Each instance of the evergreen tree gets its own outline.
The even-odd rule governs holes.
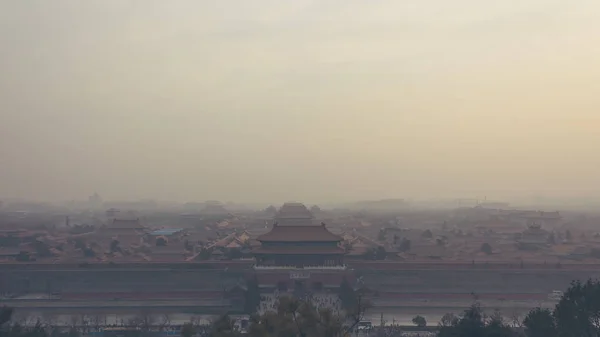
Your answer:
[[[578,281],[573,282],[555,308],[554,313],[558,335],[562,337],[592,337],[600,336],[600,283],[596,280],[588,280],[585,284]]]
[[[492,317],[491,319],[487,319],[478,304],[475,304],[465,311],[462,316],[457,319],[452,320],[447,326],[441,326],[437,337],[513,337],[515,334],[512,329],[503,323],[502,320],[497,317]]]
[[[417,315],[412,320],[413,324],[414,324],[419,327],[426,327],[427,323],[425,318],[423,316]]]
[[[489,255],[493,254],[492,253],[492,248],[490,244],[488,243],[483,243],[481,246],[480,250],[486,254]]]
[[[556,324],[554,319],[553,314],[549,309],[535,308],[529,312],[523,321],[523,324],[525,328],[525,332],[528,337],[556,337],[557,335]]]

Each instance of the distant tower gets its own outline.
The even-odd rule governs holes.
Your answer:
[[[101,197],[100,197],[98,193],[94,193],[93,195],[88,197],[88,202],[90,207],[95,208],[101,207],[103,203],[103,201]]]

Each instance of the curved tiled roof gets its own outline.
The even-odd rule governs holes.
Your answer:
[[[144,227],[141,223],[139,218],[115,218],[106,227],[110,229],[144,229]]]
[[[262,242],[274,242],[272,241],[281,242],[338,242],[343,240],[341,237],[330,232],[323,224],[319,226],[281,226],[276,223],[270,232],[259,236],[256,240]]]
[[[285,203],[279,210],[275,216],[275,221],[281,226],[318,226],[319,224],[314,221],[314,216],[303,203]]]

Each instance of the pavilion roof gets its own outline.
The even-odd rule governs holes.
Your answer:
[[[332,233],[326,228],[324,224],[320,226],[279,226],[276,222],[270,232],[259,236],[256,240],[262,242],[338,242],[343,240],[341,237]]]
[[[119,219],[115,218],[114,220],[105,227],[112,229],[144,229],[144,227],[141,223],[139,218],[131,218],[129,219],[125,218],[121,218]]]
[[[279,210],[275,216],[275,220],[279,226],[319,226],[319,222],[316,222],[313,215],[304,204],[300,203],[285,203]]]

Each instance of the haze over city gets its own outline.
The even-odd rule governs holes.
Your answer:
[[[318,202],[401,197],[471,197],[508,198],[521,195],[593,196],[600,187],[598,146],[600,142],[599,85],[600,67],[600,2],[592,1],[521,0],[517,1],[432,0],[424,1],[248,1],[45,1],[0,1],[0,158],[0,197],[48,200],[81,199],[96,191],[106,199],[154,198],[181,201],[217,199],[243,202],[301,200]]]
[[[0,337],[349,337],[567,337],[600,336],[600,158],[597,154],[600,142],[600,2],[596,0],[422,0],[288,0],[54,0],[0,1]]]

